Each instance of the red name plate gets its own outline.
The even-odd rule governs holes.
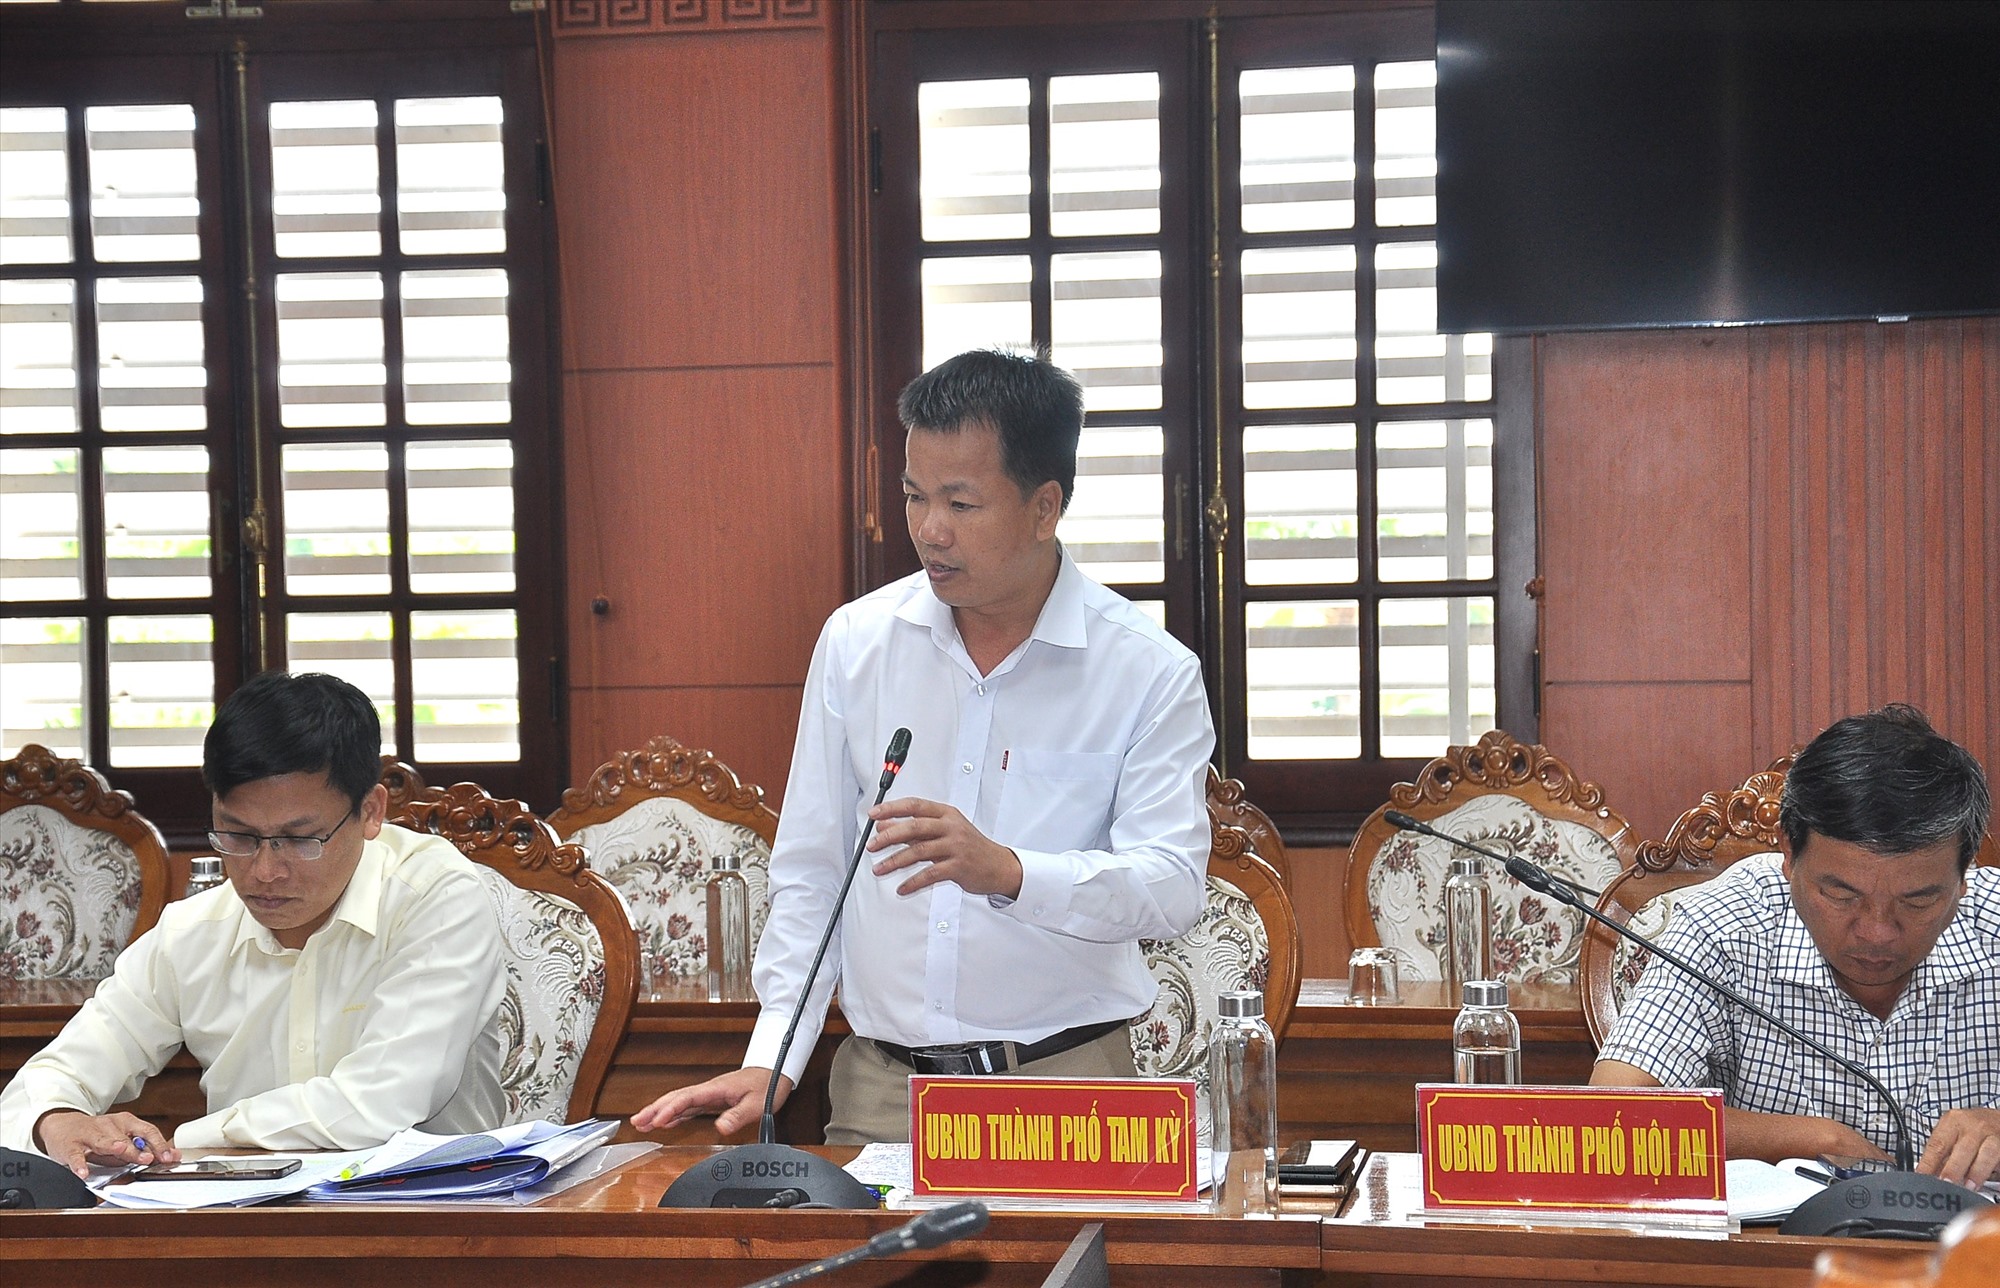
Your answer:
[[[916,1076],[911,1077],[911,1133],[914,1195],[973,1195],[1187,1201],[1197,1198],[1194,1082],[1157,1080]]]
[[[1664,1089],[1577,1087],[1490,1087],[1443,1084],[1417,1087],[1417,1110],[1427,1206],[1434,1209],[1493,1208],[1583,1211],[1664,1211],[1692,1215],[1726,1215],[1722,1095],[1718,1093]]]

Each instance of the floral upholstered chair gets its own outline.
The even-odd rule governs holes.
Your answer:
[[[1200,1142],[1210,1139],[1208,1038],[1216,1017],[1216,998],[1225,991],[1256,990],[1265,993],[1266,1020],[1281,1040],[1300,988],[1301,954],[1295,913],[1277,872],[1257,855],[1248,833],[1237,827],[1215,824],[1204,907],[1194,928],[1174,940],[1140,940],[1140,948],[1160,990],[1154,1005],[1129,1028],[1138,1072],[1141,1077],[1192,1078],[1197,1086],[1196,1122]]]
[[[1444,841],[1394,828],[1383,816],[1391,808],[1497,852],[1519,855],[1591,890],[1600,890],[1631,862],[1638,844],[1624,818],[1604,807],[1601,787],[1579,779],[1543,746],[1520,744],[1502,731],[1491,731],[1474,746],[1455,746],[1426,766],[1416,782],[1395,785],[1389,802],[1367,818],[1353,842],[1346,880],[1346,913],[1351,942],[1357,946],[1383,945],[1398,952],[1406,979],[1440,979],[1444,938],[1443,886],[1456,848]],[[1489,862],[1487,877],[1492,894],[1494,971],[1501,979],[1574,983],[1578,976],[1584,916],[1512,881]]]
[[[42,746],[31,744],[0,765],[0,973],[15,979],[102,979],[110,974],[116,957],[130,941],[152,927],[167,899],[168,852],[159,830],[132,808],[132,798],[77,760],[59,758]]]
[[[501,926],[507,986],[501,1009],[506,1051],[502,1077],[510,1124],[538,1118],[571,1123],[590,1116],[631,1012],[638,984],[631,925],[618,892],[588,867],[582,847],[560,843],[549,826],[517,801],[494,800],[474,784],[462,783],[448,789],[426,789],[393,807],[389,823],[444,836],[477,864]]]
[[[560,838],[586,846],[594,869],[620,890],[632,915],[639,940],[642,973],[657,988],[678,980],[702,980],[707,967],[706,887],[716,855],[735,855],[749,891],[751,945],[760,937],[769,909],[769,863],[778,817],[763,801],[762,788],[746,784],[711,754],[660,735],[639,750],[620,753],[598,768],[584,785],[565,792],[562,805],[548,820]]]

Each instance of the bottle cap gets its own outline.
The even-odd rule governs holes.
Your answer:
[[[1466,981],[1462,986],[1463,1004],[1467,1006],[1504,1007],[1508,1004],[1508,988],[1505,980]]]
[[[191,860],[191,876],[195,879],[210,877],[221,879],[224,875],[223,863],[219,856],[205,855],[196,857]]]
[[[1477,855],[1453,856],[1450,861],[1450,876],[1483,876],[1485,871],[1485,860]]]
[[[1247,990],[1224,992],[1217,996],[1217,1015],[1223,1018],[1261,1018],[1264,1014],[1264,999],[1261,992]]]
[[[732,852],[715,854],[711,861],[711,868],[715,871],[738,871],[741,867],[741,854]]]

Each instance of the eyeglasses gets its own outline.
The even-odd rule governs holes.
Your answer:
[[[359,802],[355,802],[336,826],[323,836],[268,836],[231,831],[209,830],[207,838],[213,848],[220,854],[232,857],[254,856],[262,846],[268,845],[276,858],[300,861],[315,861],[323,856],[326,843],[356,814]]]

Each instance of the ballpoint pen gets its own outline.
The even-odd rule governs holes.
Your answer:
[[[1805,1166],[1796,1166],[1793,1170],[1797,1175],[1824,1185],[1831,1185],[1835,1178],[1830,1175]]]

